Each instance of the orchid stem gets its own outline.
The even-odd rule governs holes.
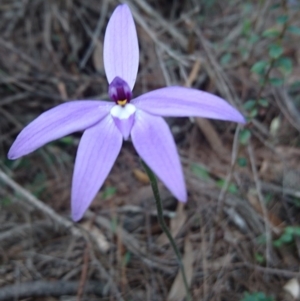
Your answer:
[[[158,220],[161,227],[163,231],[166,235],[168,238],[177,258],[179,266],[183,280],[186,292],[186,296],[188,301],[192,301],[192,299],[189,288],[186,275],[182,261],[181,255],[176,244],[173,237],[166,224],[163,214],[163,208],[159,192],[156,178],[153,172],[143,160],[141,160],[143,166],[149,178],[153,192],[156,203],[157,210],[158,214]]]

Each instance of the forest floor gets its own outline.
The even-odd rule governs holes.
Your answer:
[[[0,0],[0,300],[78,301],[107,300],[127,301],[154,300],[182,301],[186,297],[175,254],[158,223],[154,197],[146,174],[130,141],[125,142],[113,168],[87,213],[79,223],[73,223],[70,217],[70,201],[71,181],[80,132],[50,143],[31,154],[15,161],[7,160],[7,153],[16,136],[27,124],[44,111],[69,100],[82,99],[108,99],[102,56],[104,32],[113,9],[121,2],[129,4],[136,22],[140,51],[140,65],[134,95],[169,85],[187,86],[219,95],[241,111],[247,119],[247,125],[197,118],[166,118],[175,138],[183,167],[189,198],[185,205],[177,202],[163,185],[159,184],[166,220],[181,252],[193,300],[230,301],[265,301],[294,300],[300,296],[300,126],[300,1],[268,0],[255,1],[149,0],[64,0]]]

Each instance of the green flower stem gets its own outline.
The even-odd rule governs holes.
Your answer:
[[[143,166],[150,180],[156,204],[158,215],[158,220],[163,231],[167,236],[174,251],[176,255],[181,273],[183,279],[186,292],[187,299],[188,301],[192,301],[192,299],[189,288],[184,268],[182,261],[181,255],[175,242],[165,222],[163,215],[163,208],[159,192],[156,178],[152,171],[142,159],[141,161]]]

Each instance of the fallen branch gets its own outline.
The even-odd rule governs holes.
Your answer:
[[[75,227],[74,223],[71,221],[63,217],[58,214],[51,208],[38,199],[28,191],[22,187],[7,175],[0,169],[0,180],[17,192],[21,196],[22,196],[27,203],[42,212],[57,224],[62,227],[66,229],[76,236],[82,236],[82,235],[79,229]]]
[[[75,281],[55,281],[51,282],[49,281],[35,281],[33,282],[27,282],[10,285],[0,288],[0,301],[7,301],[16,300],[33,297],[45,297],[49,296],[58,297],[64,295],[76,295],[79,286],[79,282]],[[86,294],[92,294],[102,296],[103,284],[95,281],[85,284],[83,292]]]

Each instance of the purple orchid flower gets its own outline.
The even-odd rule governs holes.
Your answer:
[[[129,7],[124,4],[118,6],[113,13],[107,26],[104,42],[104,65],[109,87],[109,96],[114,102],[86,100],[71,101],[60,105],[43,113],[22,130],[16,139],[8,154],[9,159],[15,159],[30,153],[49,142],[77,131],[84,131],[78,148],[73,177],[71,203],[73,221],[80,220],[99,190],[110,171],[120,151],[123,139],[128,139],[130,135],[132,142],[138,154],[155,173],[165,185],[179,201],[186,202],[187,194],[182,170],[175,143],[170,130],[162,116],[194,116],[225,120],[244,123],[245,119],[239,112],[225,101],[217,96],[199,90],[175,86],[158,89],[132,99],[132,90],[136,80],[139,62],[139,50],[136,29]]]

